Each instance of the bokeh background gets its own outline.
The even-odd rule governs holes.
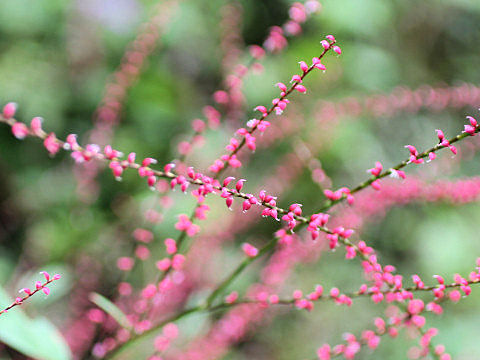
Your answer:
[[[272,85],[279,81],[288,82],[300,62],[320,53],[319,41],[327,34],[335,34],[344,54],[326,57],[327,73],[309,76],[306,95],[291,97],[304,129],[257,151],[242,173],[250,190],[270,185],[262,181],[273,172],[284,155],[294,150],[299,141],[326,143],[316,156],[333,183],[332,187],[352,186],[366,178],[365,171],[378,160],[388,167],[406,158],[405,144],[415,144],[420,150],[436,142],[434,130],[441,127],[450,136],[462,131],[465,114],[479,114],[473,106],[447,107],[438,111],[429,108],[376,115],[341,116],[326,136],[317,124],[323,101],[339,102],[348,97],[360,99],[377,94],[390,94],[398,85],[415,89],[423,85],[446,87],[480,83],[480,3],[475,0],[398,1],[362,0],[322,0],[322,10],[305,24],[303,34],[290,40],[287,49],[279,55],[271,54],[261,61],[265,71],[245,77],[246,121],[251,117],[253,106],[269,103],[278,92]],[[33,318],[45,317],[62,332],[89,300],[79,301],[78,288],[83,286],[111,298],[121,276],[115,260],[132,250],[132,230],[143,224],[142,213],[158,200],[138,176],[126,173],[122,182],[115,181],[108,169],[98,174],[99,190],[87,198],[78,193],[76,176],[82,176],[66,152],[51,158],[35,138],[19,142],[4,125],[0,130],[0,285],[12,298],[18,289],[31,284],[43,269],[62,273],[63,279],[53,286],[50,297],[38,296],[20,309]],[[0,5],[0,103],[19,102],[18,118],[27,121],[34,116],[45,117],[44,127],[62,137],[70,133],[78,133],[80,141],[87,139],[105,84],[118,65],[128,43],[134,39],[140,25],[147,20],[157,2],[141,0],[85,0],[57,1],[1,0]],[[228,1],[212,0],[183,0],[164,31],[136,83],[129,89],[112,144],[120,150],[157,158],[162,165],[179,156],[175,144],[189,137],[191,120],[202,116],[202,107],[213,102],[211,96],[225,78],[220,47],[222,10]],[[478,222],[480,207],[475,203],[460,206],[450,203],[416,204],[397,207],[366,224],[361,236],[380,252],[382,262],[394,264],[401,274],[422,276],[468,274],[480,253]],[[339,343],[344,332],[358,333],[372,326],[372,320],[384,307],[359,298],[351,308],[321,302],[313,312],[282,311],[226,353],[223,359],[310,359],[323,342]],[[479,359],[479,291],[474,287],[472,295],[457,304],[446,304],[444,316],[429,316],[427,322],[441,331],[434,341],[442,344],[458,359]],[[297,267],[283,286],[286,295],[296,288],[309,289],[317,283],[354,291],[361,282],[358,262],[344,262],[342,250]],[[270,26],[286,22],[290,1],[271,0],[263,1],[236,1],[243,44],[262,44]],[[249,228],[224,245],[224,253],[205,275],[212,284],[242,259],[240,244],[245,241],[261,246],[279,226],[270,218]],[[460,163],[445,150],[438,163],[409,168],[408,174],[421,174],[426,181],[462,178],[480,174],[479,156],[465,150]],[[280,206],[301,202],[307,215],[323,200],[322,190],[306,168],[293,187],[281,195]],[[186,161],[204,170],[219,156],[235,128],[235,123],[224,123],[218,130],[205,132],[205,145]],[[405,359],[407,350],[416,343],[403,334],[397,340],[385,339],[376,352],[362,351],[357,359]],[[158,239],[176,235],[173,225],[177,214],[190,211],[194,200],[178,192],[172,193],[173,207],[164,210],[165,220],[154,229]],[[175,346],[182,347],[198,332],[206,329],[215,316],[198,316],[178,322],[184,336]],[[163,251],[162,240],[151,248],[155,256],[129,278],[140,290],[155,274],[154,261]],[[206,224],[242,221],[242,212],[231,214],[217,198],[207,202],[213,209]],[[241,291],[258,278],[262,262],[257,263],[232,285]],[[6,345],[0,347],[0,359],[25,359],[18,350]],[[149,354],[138,348],[137,359]],[[193,301],[206,293],[201,291],[192,295]],[[6,320],[0,318],[0,327],[6,331]],[[15,324],[9,323],[8,332],[14,333]],[[82,353],[76,357],[88,358],[92,355]],[[13,336],[27,336],[21,330]]]

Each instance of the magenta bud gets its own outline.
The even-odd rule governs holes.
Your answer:
[[[13,102],[9,102],[3,107],[3,111],[2,113],[4,118],[7,119],[13,118],[14,114],[15,115],[17,108],[17,104]]]

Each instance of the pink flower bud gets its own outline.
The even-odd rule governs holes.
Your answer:
[[[40,274],[44,275],[44,276],[47,282],[48,281],[50,280],[50,276],[48,272],[44,271],[41,271]]]
[[[17,108],[17,104],[13,102],[9,102],[3,107],[3,111],[2,114],[5,119],[9,119],[13,118],[16,112]]]
[[[248,243],[243,243],[242,245],[242,249],[247,256],[252,258],[257,256],[258,254],[258,249],[250,244]]]
[[[19,292],[23,292],[28,295],[31,295],[32,293],[32,291],[28,288],[23,288],[19,290]]]
[[[150,251],[146,246],[140,245],[136,247],[135,252],[135,256],[139,259],[143,261],[147,260],[150,256]]]
[[[328,42],[329,41],[323,40],[320,42],[323,48],[325,49],[329,49],[330,47],[330,43]]]
[[[240,179],[236,184],[236,189],[239,193],[242,190],[244,182],[247,180],[245,179]]]
[[[176,165],[174,163],[170,163],[166,165],[165,164],[164,169],[165,173],[170,173],[172,169],[174,169]]]
[[[229,96],[227,92],[222,90],[217,90],[219,91],[214,92],[213,97],[214,101],[220,104],[228,104],[229,100]]]
[[[122,257],[117,260],[117,266],[120,270],[125,271],[129,271],[133,268],[134,262],[134,261],[132,258],[128,257]]]
[[[290,81],[291,83],[295,82],[300,83],[302,82],[302,80],[301,76],[297,75],[293,75],[291,81]]]
[[[301,85],[297,85],[295,86],[295,90],[296,90],[301,93],[306,93],[307,90],[305,86]]]
[[[169,258],[165,258],[156,262],[156,266],[159,270],[163,271],[167,271],[170,267],[171,265],[171,261]]]
[[[476,128],[474,126],[468,125],[464,125],[464,130],[463,132],[473,136],[474,135],[475,135]]]
[[[335,298],[339,296],[340,292],[338,288],[332,288],[330,291],[330,297]]]
[[[378,191],[379,190],[381,189],[380,181],[378,179],[374,181],[371,184],[372,188],[373,188]]]
[[[57,140],[54,133],[50,133],[45,139],[44,141],[44,145],[47,150],[51,155],[55,155],[60,149],[61,145],[60,144]]]
[[[254,108],[254,111],[259,111],[265,116],[267,113],[267,108],[264,106],[258,106]]]
[[[157,160],[152,158],[145,158],[142,162],[142,166],[145,167],[147,167],[152,164],[156,164],[157,162]]]
[[[276,86],[278,86],[281,91],[286,92],[287,90],[287,88],[285,84],[281,83],[277,83]]]
[[[308,71],[309,67],[304,61],[300,61],[302,62],[299,62],[300,66],[301,69],[304,73]]]
[[[457,290],[452,290],[448,295],[451,301],[454,302],[458,302],[461,298],[461,293]]]
[[[235,291],[233,291],[233,292],[226,296],[225,299],[225,303],[229,304],[233,304],[238,298],[238,293]]]
[[[470,116],[467,116],[467,118],[469,121],[471,126],[473,127],[477,127],[477,120],[474,118]]]
[[[149,284],[142,290],[141,295],[142,297],[146,299],[150,299],[154,297],[157,292],[157,288],[156,288],[155,284]]]
[[[409,313],[413,315],[420,314],[424,309],[424,303],[422,300],[418,299],[412,299],[408,304],[407,309]]]
[[[201,133],[205,130],[206,126],[205,122],[200,119],[194,119],[192,122],[192,126],[193,130],[197,133]]]
[[[174,270],[181,270],[185,261],[185,256],[181,254],[176,254],[172,259],[172,265],[171,265]]]
[[[35,117],[31,120],[30,127],[31,131],[36,135],[38,136],[42,134],[43,130],[42,129],[43,118],[39,117]]]
[[[264,57],[265,53],[265,50],[261,47],[257,45],[251,45],[249,48],[250,55],[254,58],[258,60]]]
[[[18,122],[16,122],[12,125],[11,130],[13,134],[17,139],[21,140],[28,136],[29,132],[28,128],[24,123]]]
[[[156,177],[152,175],[147,178],[147,182],[149,187],[154,188],[154,186],[156,182]]]
[[[443,131],[438,129],[436,129],[437,136],[441,142],[442,141],[443,141],[445,137]]]
[[[127,161],[131,164],[133,164],[135,162],[136,154],[137,153],[131,152],[133,153],[129,153],[127,157]]]

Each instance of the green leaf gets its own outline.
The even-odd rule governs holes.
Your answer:
[[[91,301],[104,311],[111,316],[118,322],[120,326],[127,329],[131,329],[131,325],[126,315],[113,303],[108,299],[98,293],[92,292],[89,296],[90,301]]]
[[[12,348],[30,357],[41,360],[68,360],[72,358],[69,348],[65,341],[53,324],[45,318],[41,317],[33,319],[29,318],[21,308],[21,306],[18,306],[0,316],[0,341],[6,344]],[[0,304],[2,308],[8,306],[13,302],[4,289],[0,287]]]

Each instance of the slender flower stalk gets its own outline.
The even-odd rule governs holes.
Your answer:
[[[258,106],[254,109],[258,111],[263,115],[258,119],[252,119],[246,124],[251,129],[240,128],[236,133],[241,136],[240,142],[234,138],[231,139],[230,144],[225,148],[230,152],[216,160],[212,166],[210,166],[210,171],[214,173],[217,178],[231,166],[235,168],[240,167],[241,163],[237,159],[236,155],[246,144],[251,150],[255,149],[255,138],[252,134],[257,130],[264,132],[271,124],[266,120],[275,110],[277,114],[281,114],[287,106],[290,101],[286,98],[295,90],[303,93],[307,92],[305,86],[301,84],[306,76],[314,69],[326,70],[325,66],[321,63],[321,59],[326,55],[328,51],[337,47],[335,37],[328,41],[329,46],[324,48],[323,52],[317,57],[313,58],[311,66],[302,61],[300,65],[303,74],[292,76],[292,85],[288,87],[282,83],[278,83],[277,85],[281,91],[280,96],[272,101],[272,106],[268,109],[264,106]]]
[[[465,125],[465,130],[461,133],[447,140],[441,130],[436,130],[439,140],[438,144],[420,153],[416,149],[413,145],[404,146],[411,152],[409,158],[384,171],[381,163],[377,162],[375,168],[368,170],[372,175],[369,179],[351,189],[343,188],[334,192],[330,190],[324,191],[327,199],[320,208],[319,212],[325,212],[338,203],[346,199],[352,204],[354,200],[353,195],[371,185],[376,190],[380,190],[380,179],[390,176],[397,178],[405,178],[405,174],[401,169],[412,163],[417,164],[423,164],[426,157],[431,161],[436,158],[436,152],[444,149],[448,149],[456,156],[457,150],[453,144],[471,136],[476,135],[480,130],[476,120],[472,116],[467,116],[471,124]]]
[[[22,297],[17,297],[13,303],[2,310],[0,310],[0,315],[7,313],[11,309],[17,306],[22,305],[25,301],[39,292],[43,292],[46,296],[50,294],[50,289],[48,285],[55,281],[60,279],[62,275],[56,274],[51,277],[45,270],[40,273],[43,274],[45,278],[45,282],[36,281],[35,285],[35,289],[31,290],[30,288],[23,288],[18,292],[26,294]]]

